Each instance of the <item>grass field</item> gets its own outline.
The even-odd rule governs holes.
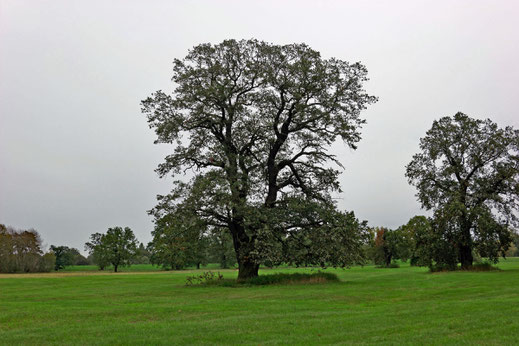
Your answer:
[[[428,273],[426,269],[406,266],[393,269],[379,269],[372,266],[358,267],[347,270],[327,270],[339,274],[340,283],[279,285],[247,287],[222,287],[184,286],[186,276],[198,271],[142,272],[153,268],[149,266],[138,266],[117,274],[101,273],[95,270],[77,271],[84,268],[71,268],[65,273],[0,275],[0,344],[160,344],[306,344],[329,343],[436,344],[519,344],[519,257],[499,262],[500,271],[475,272]],[[284,268],[276,270],[263,270],[260,274],[275,272],[307,272],[311,269]],[[224,278],[236,277],[236,270],[223,270]]]

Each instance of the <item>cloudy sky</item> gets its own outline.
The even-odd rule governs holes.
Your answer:
[[[0,0],[0,222],[19,228],[36,228],[47,244],[69,245],[82,250],[90,234],[117,225],[131,227],[140,241],[147,243],[151,238],[152,221],[145,211],[154,206],[156,194],[169,192],[170,181],[159,179],[154,170],[172,147],[153,145],[154,135],[140,111],[139,102],[157,89],[171,90],[172,59],[183,57],[192,46],[205,42],[218,43],[227,38],[245,39],[254,38],[278,44],[305,42],[326,58],[335,57],[352,62],[361,61],[369,70],[368,92],[379,97],[379,101],[362,114],[367,121],[358,150],[352,151],[336,144],[333,149],[347,168],[340,180],[344,191],[339,200],[339,208],[351,210],[374,226],[398,227],[414,215],[423,213],[404,175],[404,167],[418,149],[418,141],[435,119],[461,111],[478,118],[490,117],[500,125],[519,127],[519,92],[519,1],[300,1],[44,1]]]

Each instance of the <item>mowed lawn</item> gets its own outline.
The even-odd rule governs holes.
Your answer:
[[[150,272],[128,271],[116,274],[104,274],[96,272],[74,272],[41,274],[0,275],[0,344],[256,344],[378,343],[388,344],[519,344],[519,257],[501,261],[498,265],[503,271],[479,272],[428,273],[426,269],[406,266],[393,269],[380,269],[370,266],[341,270],[328,270],[339,275],[341,283],[280,285],[248,287],[185,287],[185,277],[198,271]],[[261,273],[311,271],[307,269],[285,268],[261,271]],[[225,278],[236,277],[236,270],[222,271]]]

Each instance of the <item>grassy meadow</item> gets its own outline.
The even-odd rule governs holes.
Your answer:
[[[382,269],[371,266],[326,270],[338,274],[341,282],[240,287],[198,286],[185,286],[185,277],[208,270],[162,271],[146,265],[123,268],[121,273],[98,272],[94,267],[74,267],[62,272],[41,274],[0,274],[0,344],[261,344],[315,344],[319,343],[394,344],[513,344],[519,343],[519,257],[499,262],[500,271],[430,273],[424,268],[411,267],[405,264],[400,268]],[[282,268],[261,270],[260,274],[280,272],[310,272],[312,269]],[[236,270],[220,270],[226,279],[236,277]]]

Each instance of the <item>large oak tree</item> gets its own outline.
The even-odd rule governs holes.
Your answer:
[[[182,203],[184,208],[188,205],[212,227],[226,227],[232,236],[239,267],[239,279],[256,276],[261,258],[286,246],[284,241],[301,229],[318,229],[322,226],[333,229],[339,214],[347,219],[348,215],[339,213],[327,220],[304,216],[307,208],[309,215],[332,215],[328,212],[315,213],[315,205],[321,205],[327,211],[333,203],[329,193],[340,188],[337,179],[341,163],[329,150],[330,145],[340,138],[354,150],[360,138],[359,129],[364,122],[360,117],[360,112],[377,99],[363,90],[367,69],[359,63],[349,63],[335,58],[323,59],[318,52],[303,44],[275,45],[254,40],[227,40],[217,45],[204,44],[194,47],[184,59],[174,60],[173,79],[176,87],[171,96],[159,90],[142,102],[143,110],[157,135],[156,143],[174,143],[175,149],[156,170],[162,176],[170,174],[176,175],[191,169],[195,177],[189,182],[177,181],[171,194],[159,197],[159,205],[151,211],[159,219]],[[351,264],[351,257],[342,264]]]
[[[409,182],[418,188],[417,196],[423,207],[434,212],[432,231],[439,235],[435,238],[444,243],[441,257],[455,259],[466,269],[471,268],[473,261],[473,250],[477,250],[479,254],[496,262],[500,254],[504,254],[510,243],[510,227],[517,226],[517,217],[519,190],[519,131],[510,127],[500,128],[490,120],[473,119],[462,113],[458,113],[452,117],[444,117],[434,122],[432,127],[420,141],[421,152],[413,156],[413,160],[407,165],[406,172]]]

